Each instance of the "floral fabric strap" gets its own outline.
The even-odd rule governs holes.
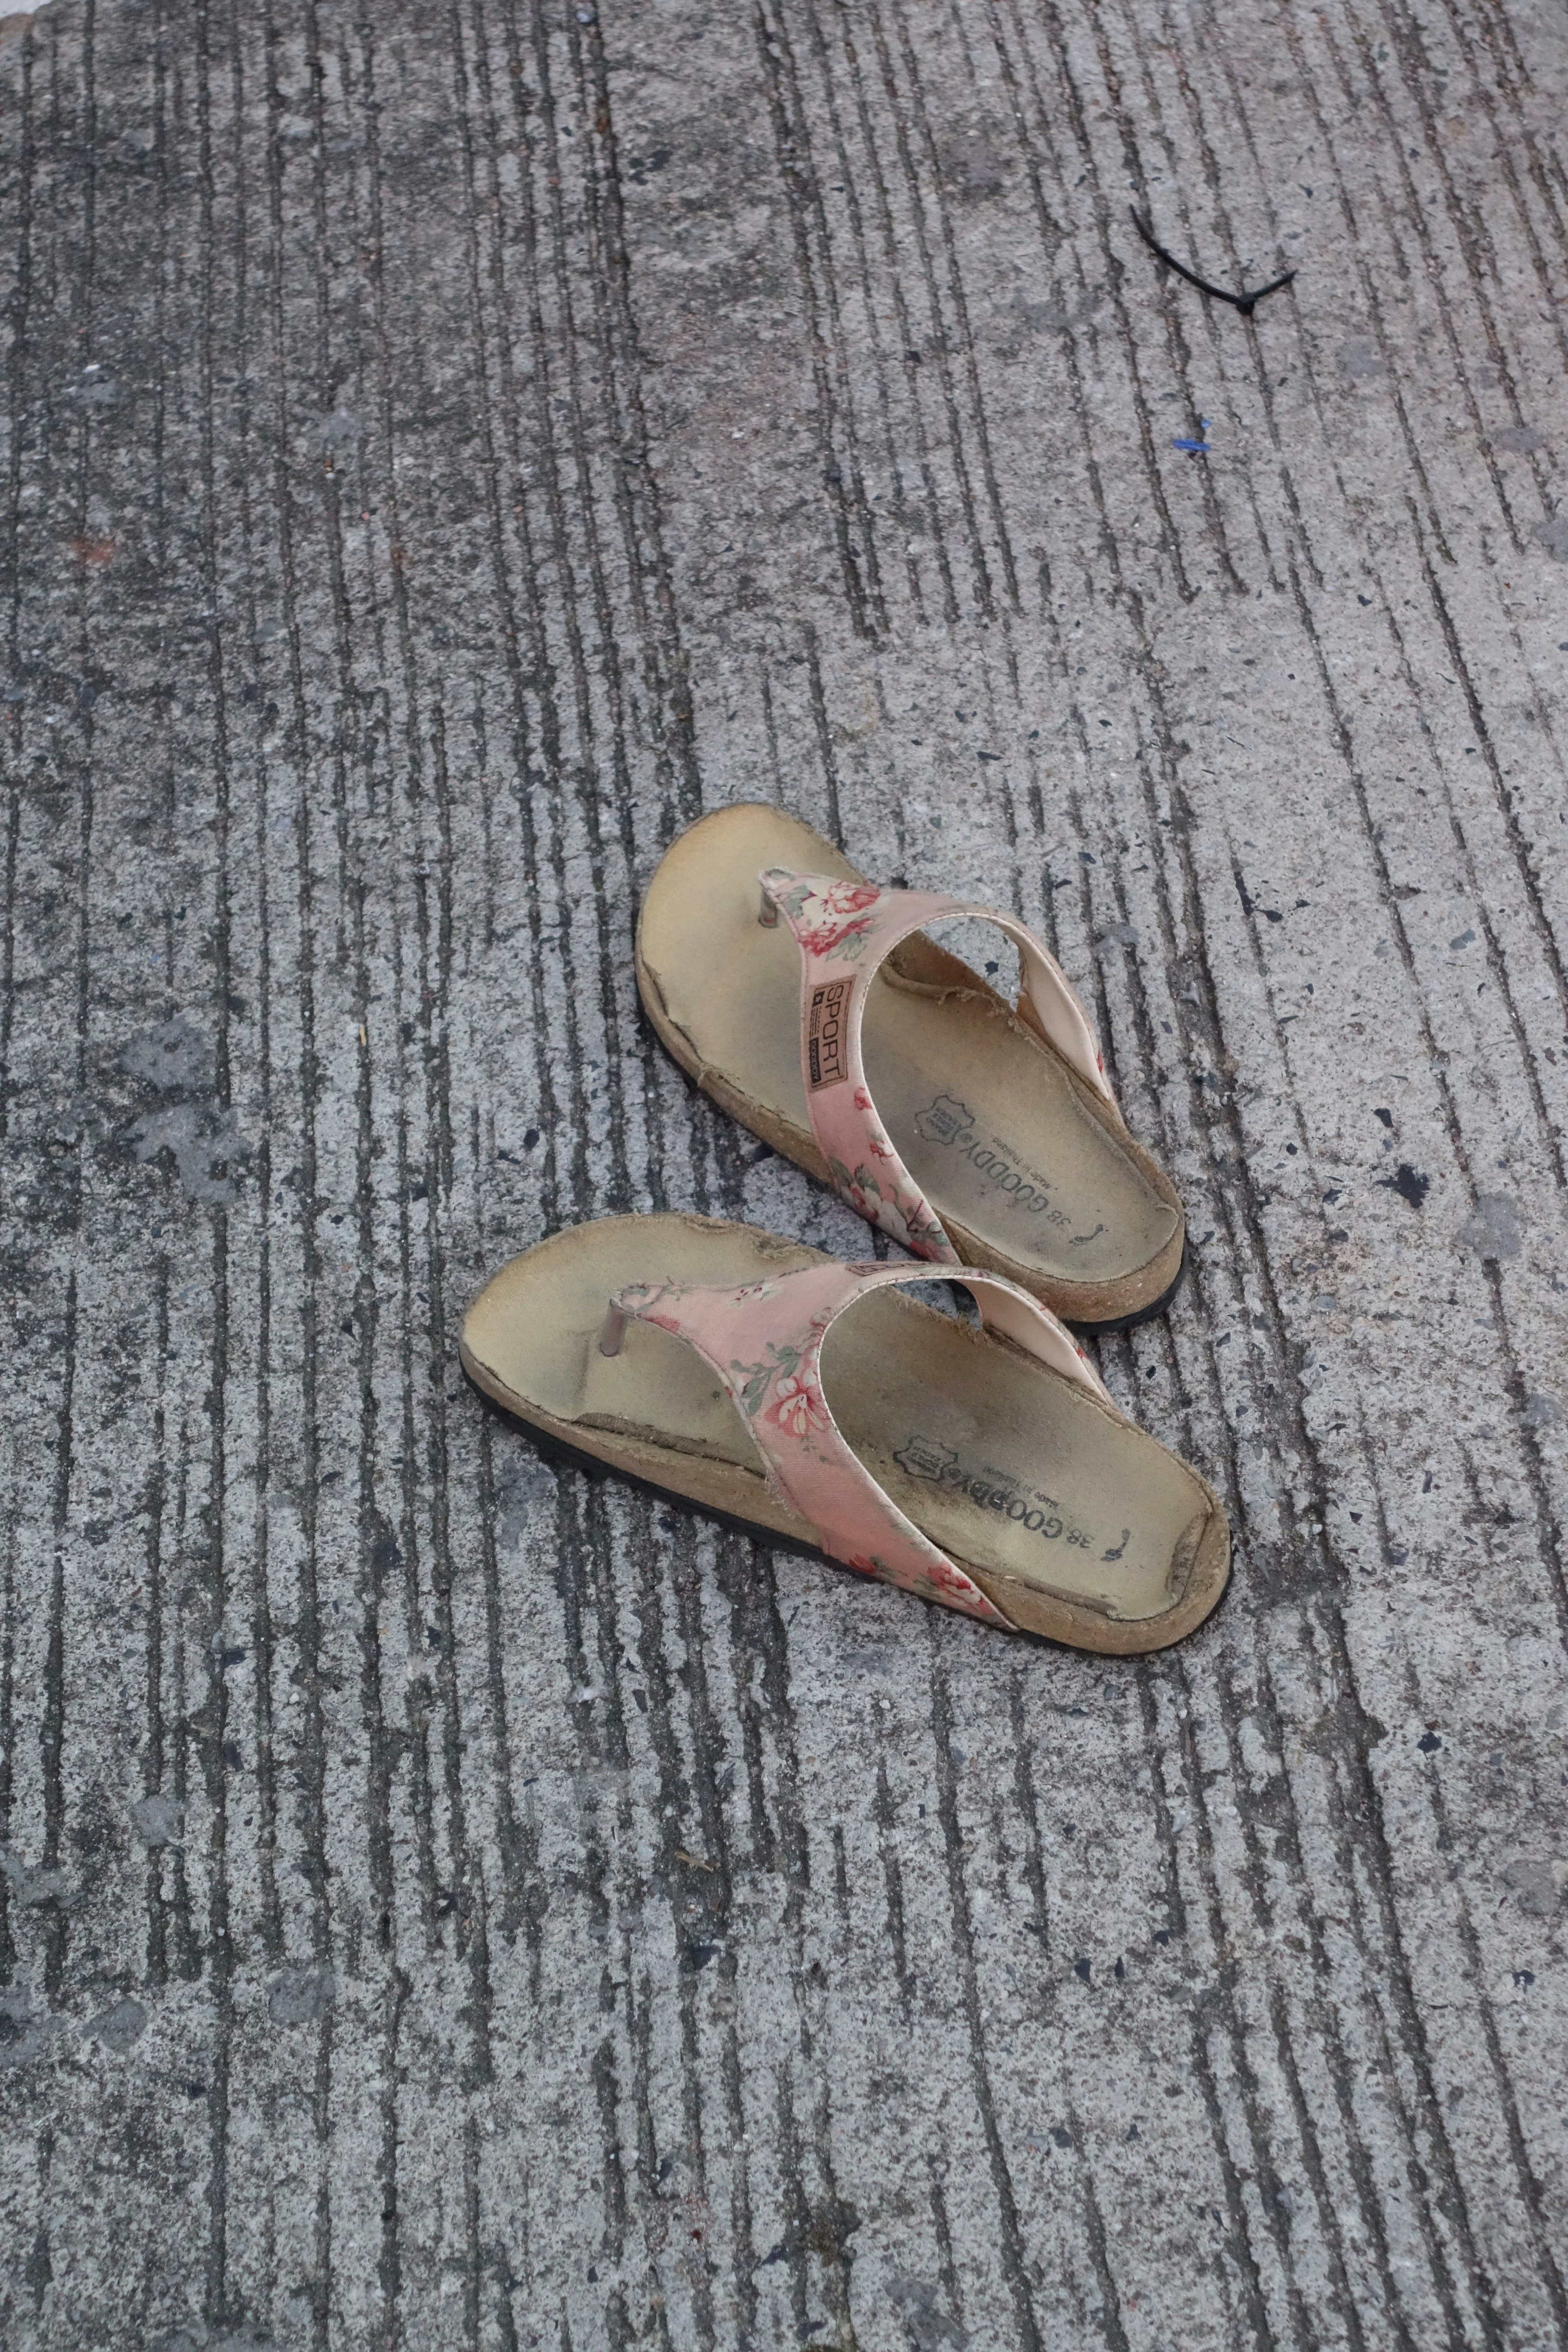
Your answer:
[[[1023,1000],[1051,1045],[1108,1100],[1112,1098],[1092,1030],[1059,965],[1023,923],[994,910],[942,894],[887,887],[772,867],[760,873],[763,925],[784,919],[802,954],[802,1073],[812,1130],[840,1194],[858,1213],[916,1255],[944,1265],[960,1263],[942,1223],[880,1125],[867,1082],[862,1055],[862,1028],[867,994],[879,965],[902,940],[939,918],[978,917],[1000,928],[1019,947]]]
[[[821,1549],[836,1560],[989,1622],[1015,1630],[970,1577],[940,1551],[900,1509],[856,1456],[836,1424],[822,1391],[821,1353],[826,1334],[838,1316],[869,1290],[903,1283],[943,1280],[903,1265],[824,1262],[738,1288],[687,1285],[634,1286],[616,1295],[600,1344],[604,1353],[617,1353],[627,1317],[657,1325],[686,1340],[717,1373],[740,1411],[764,1461],[771,1486],[816,1530]],[[1107,1392],[1062,1325],[1019,1287],[998,1276],[966,1268],[960,1279],[973,1292],[986,1328],[1002,1333],[1035,1358],[1108,1402]]]

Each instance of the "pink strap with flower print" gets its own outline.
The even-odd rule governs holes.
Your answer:
[[[868,1291],[895,1284],[942,1280],[901,1265],[824,1262],[736,1288],[692,1285],[632,1286],[612,1300],[599,1347],[607,1355],[618,1353],[628,1317],[654,1324],[685,1339],[716,1371],[745,1420],[777,1493],[816,1530],[822,1550],[849,1567],[1008,1630],[1016,1630],[965,1572],[944,1556],[900,1509],[856,1456],[833,1419],[821,1387],[821,1351],[826,1334],[837,1317]],[[983,1322],[1051,1369],[1080,1383],[1105,1402],[1109,1395],[1063,1326],[1018,1286],[1002,1277],[967,1268],[958,1279],[973,1293]]]
[[[783,915],[802,952],[802,1073],[812,1130],[841,1196],[863,1217],[921,1257],[949,1265],[960,1263],[940,1220],[881,1127],[868,1087],[862,1055],[862,1026],[868,991],[882,961],[901,941],[939,918],[980,917],[1015,940],[1020,954],[1022,994],[1050,1043],[1107,1100],[1112,1099],[1092,1030],[1068,981],[1049,951],[1016,919],[943,894],[892,888],[770,866],[760,873],[763,925],[770,927]]]

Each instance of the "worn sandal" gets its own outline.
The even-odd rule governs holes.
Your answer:
[[[1007,1631],[1026,1630],[1096,1652],[1127,1654],[1163,1648],[1193,1630],[1215,1606],[1228,1572],[1229,1534],[1224,1512],[1205,1481],[1120,1412],[1063,1327],[1016,1285],[984,1272],[952,1276],[974,1295],[978,1327],[915,1301],[898,1286],[948,1280],[901,1263],[849,1265],[759,1229],[685,1214],[614,1217],[565,1231],[510,1261],[475,1300],[461,1335],[462,1364],[480,1390],[522,1420],[546,1449],[619,1471],[768,1537],[820,1553]]]
[[[931,1261],[982,1266],[1014,1278],[1068,1321],[1095,1330],[1127,1328],[1164,1307],[1183,1270],[1185,1219],[1174,1186],[1129,1134],[1105,1077],[1089,1022],[1054,959],[1016,919],[945,895],[869,885],[822,835],[780,810],[749,803],[717,810],[680,835],[654,872],[641,909],[636,954],[639,992],[657,1033],[680,1066],[743,1125],[825,1182],[888,1235]],[[1022,989],[1015,1009],[967,965],[923,935],[922,926],[952,917],[983,917],[1017,943]]]

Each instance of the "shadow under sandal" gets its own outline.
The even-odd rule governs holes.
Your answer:
[[[1185,1220],[1174,1185],[1129,1133],[1107,1084],[1089,1019],[1053,957],[1016,919],[942,894],[879,887],[865,881],[830,843],[785,812],[749,803],[712,812],[674,843],[651,878],[639,917],[637,963],[639,990],[655,1031],[683,1069],[744,1126],[825,1182],[897,1243],[934,1262],[978,1265],[1011,1276],[1069,1321],[1098,1331],[1129,1327],[1164,1307],[1183,1269]],[[984,919],[1017,943],[1022,987],[1016,1007],[923,932],[931,922],[958,917]]]
[[[773,1538],[812,1550],[1007,1631],[1026,1630],[1102,1654],[1146,1653],[1181,1639],[1215,1608],[1227,1576],[1230,1536],[1223,1509],[1204,1480],[1121,1413],[1062,1325],[1014,1284],[983,1272],[947,1276],[894,1264],[848,1265],[753,1227],[668,1213],[606,1219],[564,1232],[510,1262],[476,1299],[461,1334],[461,1361],[480,1390],[523,1421],[545,1446],[626,1475]],[[973,1293],[978,1326],[921,1304],[898,1286],[951,1280]]]

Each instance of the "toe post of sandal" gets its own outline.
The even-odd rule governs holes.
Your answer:
[[[604,1358],[612,1359],[619,1355],[623,1347],[628,1318],[627,1311],[618,1299],[611,1299],[598,1338],[598,1352]]]

